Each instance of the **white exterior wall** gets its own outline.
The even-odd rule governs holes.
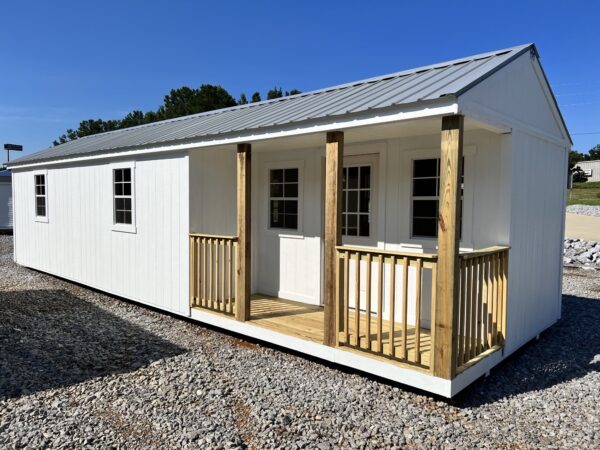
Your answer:
[[[188,280],[189,276],[187,235],[189,227],[188,198],[188,160],[185,154],[159,158],[141,157],[135,160],[135,233],[114,231],[113,226],[111,161],[107,162],[65,166],[50,166],[47,170],[47,200],[48,222],[36,221],[34,211],[34,174],[37,170],[15,170],[13,174],[15,205],[15,260],[19,264],[49,273],[136,301],[189,316]]]
[[[12,195],[12,186],[10,177],[0,177],[0,229],[13,229],[13,218]]]
[[[568,149],[515,129],[512,134],[513,149],[512,154],[512,179],[510,237],[507,320],[507,337],[505,354],[511,353],[558,320],[561,316],[563,243],[568,159]]]

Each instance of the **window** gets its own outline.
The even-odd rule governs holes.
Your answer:
[[[412,193],[412,237],[437,237],[437,220],[439,208],[440,158],[413,160]],[[464,159],[463,162],[463,170],[461,182],[461,186],[460,225],[462,232],[462,201],[464,181]]]
[[[114,205],[114,224],[133,225],[133,220],[132,169],[130,168],[117,168],[113,170],[113,183]]]
[[[352,236],[369,237],[371,224],[370,216],[371,210],[371,165],[364,165],[362,166],[352,166],[343,168],[342,190],[342,234],[346,236]]]
[[[46,174],[37,174],[34,176],[35,188],[35,215],[38,217],[47,217],[47,206],[46,183]]]
[[[271,169],[269,173],[269,193],[270,215],[270,228],[291,229],[298,230],[298,204],[299,182],[299,168],[287,168],[285,169]]]

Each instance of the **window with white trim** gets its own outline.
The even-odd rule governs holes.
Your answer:
[[[132,168],[117,168],[113,169],[113,195],[114,199],[113,203],[114,215],[114,224],[133,225],[133,191]]]
[[[370,237],[371,233],[371,201],[372,197],[371,186],[371,178],[372,170],[371,165],[356,165],[343,168],[342,189],[342,235],[348,236]]]
[[[423,159],[413,160],[412,183],[412,237],[437,237],[438,230],[437,221],[439,209],[440,169],[440,158]],[[459,207],[460,209],[460,231],[462,234],[462,204],[464,181],[464,159],[463,162],[463,170],[461,176],[461,199]]]
[[[298,230],[298,210],[299,188],[299,168],[278,168],[269,170],[269,198],[270,228]]]
[[[46,181],[46,174],[34,174],[35,190],[35,213],[36,217],[47,217],[47,204]]]

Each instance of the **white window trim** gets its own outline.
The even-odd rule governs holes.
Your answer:
[[[49,223],[49,207],[48,174],[48,170],[39,170],[33,172],[33,188],[34,200],[33,204],[34,214],[34,221],[42,223]],[[36,175],[44,175],[45,185],[45,204],[46,216],[38,216],[37,214],[36,197],[37,199],[36,188],[36,180],[35,182]]]
[[[472,248],[473,234],[472,235],[473,215],[473,188],[472,186],[474,174],[472,169],[473,165],[473,161],[477,150],[475,145],[465,145],[463,149],[464,166],[464,183],[463,200],[462,223],[462,234],[459,244],[460,248]],[[433,149],[410,150],[406,151],[407,158],[405,160],[409,166],[408,175],[408,207],[409,211],[408,220],[408,243],[407,248],[418,246],[429,249],[437,248],[438,237],[431,237],[413,236],[412,229],[413,206],[412,185],[413,178],[412,173],[414,160],[436,158],[440,158],[440,149]]]
[[[379,201],[378,194],[380,181],[379,174],[379,153],[362,154],[345,155],[343,167],[364,166],[371,166],[371,200],[370,223],[370,234],[368,237],[362,236],[350,236],[342,235],[342,244],[345,245],[367,247],[377,247],[378,243],[379,219]]]
[[[277,161],[266,163],[264,167],[263,179],[265,180],[265,188],[263,196],[265,200],[266,222],[266,233],[282,237],[300,238],[304,237],[303,232],[304,225],[303,221],[304,213],[303,203],[304,179],[304,160],[287,160],[285,161]],[[270,171],[274,169],[294,169],[298,169],[298,195],[297,199],[298,203],[298,226],[296,230],[283,228],[275,228],[270,226]]]
[[[116,232],[133,233],[137,233],[136,220],[137,216],[136,211],[136,178],[135,161],[113,163],[109,165],[110,171],[109,179],[110,185],[110,211],[111,229]],[[131,195],[132,203],[132,224],[119,224],[115,223],[115,213],[114,180],[114,170],[119,169],[125,169],[127,168],[131,169],[131,175],[132,191]]]

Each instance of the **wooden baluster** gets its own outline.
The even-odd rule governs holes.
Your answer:
[[[190,306],[193,307],[195,302],[194,300],[195,286],[194,261],[194,251],[193,251],[195,243],[193,237],[190,237],[189,242],[189,278],[190,282],[189,289],[190,302]]]
[[[485,342],[486,349],[491,348],[491,317],[490,313],[491,309],[491,294],[492,290],[491,279],[490,262],[490,258],[487,254],[484,258],[485,258],[485,283],[486,281],[485,298],[484,306],[485,316],[484,329],[486,330],[485,337],[486,337]]]
[[[497,302],[498,298],[497,293],[498,286],[497,273],[497,254],[493,254],[490,259],[490,263],[492,287],[492,307],[491,316],[492,320],[491,329],[491,346],[495,346],[497,342]]]
[[[476,356],[482,352],[482,341],[483,329],[483,280],[484,276],[483,263],[483,258],[479,257],[474,260],[477,262],[478,282],[477,297],[477,342],[476,351],[474,356]]]
[[[226,290],[225,291],[226,282],[225,284],[226,278],[226,257],[225,259],[226,242],[224,238],[221,242],[221,308],[222,312],[226,312],[226,298],[225,294]]]
[[[347,250],[344,253],[344,309],[345,343],[346,345],[350,345],[350,333],[349,310],[349,266],[350,254]]]
[[[383,321],[383,268],[384,256],[379,254],[378,263],[378,292],[377,315],[377,350],[379,353],[383,353],[382,329]]]
[[[437,295],[437,261],[434,261],[432,267],[432,272],[431,287],[432,291],[431,298],[431,318],[430,341],[430,349],[429,366],[432,373],[435,371],[434,365],[435,357],[435,345],[434,345],[436,337],[435,332],[436,328],[435,325],[436,321]]]
[[[230,238],[228,241],[228,280],[228,311],[230,314],[233,313],[232,304],[232,293],[233,287],[232,282],[233,278],[232,274],[233,270],[232,266],[233,258],[233,243]]]
[[[464,343],[464,351],[462,359],[460,362],[462,364],[469,360],[472,346],[472,307],[471,302],[472,298],[471,293],[472,295],[471,285],[472,287],[471,259],[464,260],[465,266],[465,284],[464,288],[465,292],[464,332],[465,336]]]
[[[355,289],[355,345],[360,348],[360,259],[361,257],[359,252],[356,252],[356,256]]]
[[[459,302],[457,328],[458,350],[457,358],[459,365],[463,362],[465,348],[466,324],[465,318],[466,316],[466,265],[464,259],[460,259],[459,264],[460,275],[459,298]]]
[[[421,341],[421,314],[422,292],[422,264],[423,262],[421,258],[418,258],[416,268],[416,294],[415,317],[415,362],[420,365],[421,361],[421,349],[420,345]]]
[[[502,279],[502,325],[501,329],[502,331],[502,344],[504,345],[506,337],[507,313],[507,306],[508,284],[509,254],[508,250],[502,251],[502,271],[501,275]]]
[[[206,273],[207,275],[206,252],[206,239],[202,237],[201,241],[202,253],[201,259],[202,263],[201,267],[202,277],[202,283],[201,306],[206,308],[207,304],[206,302],[207,282],[207,278]]]
[[[408,285],[409,261],[408,257],[403,257],[403,271],[402,280],[403,284],[402,301],[402,358],[406,361],[408,358],[408,342],[407,338],[408,330],[407,322],[408,306]]]
[[[371,253],[367,253],[366,258],[366,306],[365,310],[366,332],[366,344],[367,350],[371,351],[371,267],[372,257]]]
[[[396,276],[395,272],[396,264],[396,258],[393,254],[390,259],[390,304],[389,327],[389,348],[388,352],[391,357],[395,357],[395,286]]]

